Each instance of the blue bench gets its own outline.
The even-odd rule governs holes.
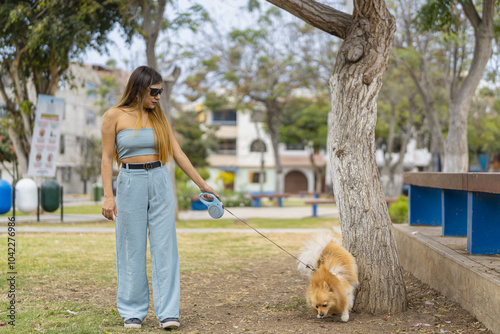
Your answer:
[[[471,254],[500,254],[500,173],[447,173],[420,172],[416,173],[403,173],[403,182],[409,185],[409,225],[419,225],[442,226],[442,236],[467,237],[467,251]]]
[[[278,203],[279,207],[283,207],[283,198],[291,197],[290,196],[290,194],[286,193],[282,194],[252,194],[250,195],[251,199],[251,206],[254,207],[261,207],[261,198],[268,198],[271,200],[275,198],[278,198]]]
[[[333,200],[323,199],[317,199],[313,200],[307,200],[303,202],[307,205],[312,205],[312,217],[317,217],[317,206],[323,204],[336,204],[336,201],[332,199]]]

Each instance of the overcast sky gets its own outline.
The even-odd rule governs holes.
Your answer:
[[[109,54],[100,54],[96,51],[90,50],[83,57],[83,63],[103,65],[110,59],[117,60],[117,67],[128,70],[131,70],[137,66],[146,63],[145,50],[145,45],[142,38],[134,37],[132,45],[126,44],[124,39],[121,35],[121,29],[117,26],[110,34],[110,43],[108,44]],[[217,18],[217,22],[227,29],[234,26],[241,26],[244,22],[245,13],[241,10],[241,6],[245,6],[248,0],[198,0],[209,12],[212,18]],[[183,8],[189,7],[193,0],[179,0],[179,5]],[[133,59],[133,64],[126,65],[126,61]],[[157,42],[161,41],[161,34]],[[189,38],[188,34],[185,38]]]

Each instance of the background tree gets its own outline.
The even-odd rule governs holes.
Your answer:
[[[91,138],[85,137],[80,138],[77,140],[80,147],[80,151],[83,158],[82,163],[76,166],[76,171],[80,176],[84,186],[83,193],[87,193],[88,188],[87,183],[89,180],[92,183],[96,182],[101,172],[102,143],[101,139],[96,138],[92,136]]]
[[[418,92],[425,115],[425,121],[430,133],[430,152],[439,156],[440,161],[444,162],[444,135],[447,131],[447,119],[449,104],[449,89],[452,79],[451,70],[453,62],[460,68],[459,62],[462,58],[466,35],[460,34],[441,36],[429,31],[422,31],[416,23],[416,17],[424,1],[404,0],[393,1],[393,7],[398,23],[399,31],[396,35],[393,53],[394,67],[403,67],[405,73],[413,81],[414,87],[406,89],[406,95]]]
[[[181,73],[181,69],[175,64],[176,58],[165,61],[159,66],[158,61],[157,46],[157,42],[161,32],[164,32],[167,36],[163,43],[170,46],[174,44],[168,38],[183,29],[188,29],[192,31],[196,31],[202,23],[208,20],[208,14],[202,6],[196,3],[192,4],[186,11],[181,10],[177,0],[128,0],[126,10],[124,14],[128,24],[134,27],[133,33],[140,35],[144,40],[146,47],[146,53],[147,65],[156,69],[161,73],[171,71],[171,75],[163,75],[163,81],[164,92],[162,93],[161,106],[170,122],[172,121],[171,110],[171,96],[173,87],[177,81]]]
[[[184,152],[190,159],[194,167],[205,167],[209,165],[207,160],[210,150],[217,151],[217,139],[215,135],[216,127],[209,127],[204,129],[200,126],[199,113],[192,111],[187,111],[182,113],[174,119],[173,124],[178,138],[179,144]]]
[[[91,2],[80,0],[70,2],[59,0],[41,2],[33,0],[5,0],[0,7],[0,44],[1,56],[0,93],[5,103],[5,109],[8,113],[9,135],[13,143],[19,164],[21,174],[27,173],[28,161],[35,116],[34,111],[38,94],[54,95],[61,80],[70,80],[71,76],[67,71],[71,59],[76,59],[90,47],[100,51],[104,49],[108,39],[107,35],[115,23],[121,19],[120,0],[96,0]]]
[[[319,153],[320,149],[326,150],[328,131],[327,121],[329,112],[331,108],[330,104],[326,97],[321,96],[314,100],[303,98],[297,98],[292,100],[285,106],[282,121],[282,126],[280,132],[280,141],[285,143],[294,145],[301,144],[305,147],[309,146],[311,148],[309,158],[315,174],[315,191],[319,193],[323,191],[323,187],[325,176],[325,170],[324,166],[317,166],[314,160],[314,156]]]
[[[166,32],[176,32],[184,28],[188,28],[195,32],[199,24],[208,18],[208,14],[199,4],[195,4],[189,8],[186,12],[178,11],[178,0],[128,0],[126,4],[128,9],[123,16],[130,17],[128,24],[132,23],[134,28],[133,32],[142,36],[146,45],[146,51],[147,65],[154,68],[159,72],[164,73],[171,70],[171,74],[167,76],[162,75],[163,79],[162,85],[164,89],[160,101],[160,105],[168,120],[172,123],[172,108],[171,97],[173,88],[181,73],[181,69],[175,64],[175,56],[174,61],[166,62],[160,67],[158,66],[156,48],[159,35],[161,31]],[[176,200],[176,208],[175,210],[177,218],[179,208],[177,199],[175,169],[175,165],[169,165],[169,170]],[[172,12],[166,16],[165,12],[168,5]],[[168,39],[165,44],[173,44]]]
[[[376,313],[386,312],[393,313],[405,310],[407,306],[406,291],[401,267],[399,261],[393,230],[384,196],[375,159],[375,139],[374,135],[377,116],[377,99],[382,83],[382,79],[390,57],[393,38],[396,30],[395,20],[388,10],[384,0],[354,0],[354,9],[352,15],[343,12],[313,0],[268,0],[268,1],[326,32],[343,40],[337,55],[334,69],[330,81],[332,110],[329,119],[328,153],[330,157],[330,169],[333,182],[333,188],[339,208],[343,243],[356,259],[359,267],[359,276],[360,284],[355,303],[355,310]]]
[[[321,44],[306,44],[311,41],[310,35],[316,32],[305,25],[291,20],[285,20],[276,8],[267,9],[251,5],[252,10],[258,8],[258,16],[255,23],[250,28],[233,29],[225,37],[215,34],[206,38],[192,54],[202,55],[203,59],[196,64],[196,70],[186,81],[187,86],[195,92],[190,97],[193,101],[202,96],[209,99],[212,94],[221,99],[220,88],[224,87],[222,95],[236,99],[237,108],[241,110],[264,110],[263,120],[271,140],[275,165],[276,177],[275,189],[277,193],[282,191],[282,170],[278,149],[280,129],[284,108],[298,88],[313,88],[326,71],[324,65],[317,58],[320,50],[326,50],[326,46]]]
[[[498,97],[498,89],[482,88],[474,98],[470,110],[468,125],[468,140],[469,150],[472,155],[472,160],[476,160],[482,155],[486,155],[488,162],[492,161],[492,157],[500,152],[500,100]],[[487,169],[482,171],[488,171]]]
[[[482,78],[489,60],[492,55],[492,47],[495,30],[495,24],[494,20],[497,6],[497,0],[484,0],[480,1],[466,0],[451,0],[449,1],[428,1],[426,5],[421,8],[419,15],[420,24],[425,29],[441,32],[460,32],[463,27],[459,16],[463,13],[473,31],[474,46],[468,67],[461,68],[457,66],[458,62],[454,62],[450,92],[449,120],[448,133],[445,140],[444,147],[445,155],[443,172],[467,172],[469,164],[467,136],[467,125],[469,110],[477,88]]]
[[[386,74],[378,103],[378,116],[376,128],[377,147],[384,153],[384,162],[381,172],[381,179],[385,196],[392,198],[398,197],[402,192],[403,180],[402,176],[404,159],[410,139],[412,138],[415,112],[417,108],[416,95],[413,83],[403,71],[392,62]],[[393,160],[395,153],[397,158]]]
[[[13,145],[9,137],[8,132],[7,123],[3,119],[0,125],[0,162],[4,168],[5,171],[6,169],[13,179],[15,179],[15,175],[17,175],[17,159],[15,154]],[[9,170],[5,164],[6,163],[12,163],[13,167],[12,171]]]

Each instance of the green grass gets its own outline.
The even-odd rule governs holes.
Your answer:
[[[101,214],[102,209],[102,205],[86,205],[84,206],[65,206],[63,209],[65,214]],[[20,216],[35,215],[36,217],[36,209],[34,212],[30,213],[23,213],[18,210],[16,212],[16,216]],[[12,210],[8,212],[8,213],[0,215],[0,217],[8,217],[12,216]],[[55,211],[50,214],[56,214],[60,215],[60,208]]]
[[[124,327],[115,306],[116,277],[115,268],[115,234],[30,234],[24,233],[16,235],[16,333],[130,333]],[[263,260],[282,255],[277,247],[258,235],[247,234],[216,233],[218,234],[178,234],[178,241],[182,275],[193,273],[233,272],[244,266],[249,262]],[[272,234],[268,236],[288,250],[296,253],[307,235],[301,234]],[[0,322],[7,321],[6,310],[9,301],[7,297],[7,282],[5,278],[0,285],[1,294],[0,299]],[[3,233],[0,237],[0,248],[7,251],[7,236]],[[152,323],[138,332],[146,333],[163,331],[152,327]],[[3,278],[7,276],[7,264],[2,265]],[[148,272],[151,272],[149,254],[148,250]],[[8,331],[13,329],[9,326],[0,329]]]
[[[64,213],[69,214],[101,214],[102,204],[96,204],[94,205],[67,205],[63,207]],[[283,202],[285,207],[290,207],[305,206],[303,200],[288,200]],[[36,211],[29,213],[23,213],[18,210],[16,212],[16,216],[36,215]],[[263,199],[262,202],[262,206],[268,207],[273,206],[273,202]],[[7,217],[12,216],[12,210],[7,213],[0,215],[0,217]],[[55,211],[51,214],[60,214],[60,207]]]

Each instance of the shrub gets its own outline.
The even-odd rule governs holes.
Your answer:
[[[190,209],[191,207],[191,197],[194,196],[198,196],[199,194],[199,189],[193,186],[189,185],[189,183],[185,182],[180,182],[176,184],[176,186],[178,205],[180,210]]]
[[[401,197],[398,197],[397,201],[390,205],[389,210],[390,217],[393,223],[398,224],[400,224],[408,222],[408,198],[404,196],[399,196]]]
[[[228,208],[233,207],[237,207],[250,206],[251,202],[251,200],[249,197],[242,193],[235,192],[231,190],[224,190],[220,192],[219,193],[224,206]]]

